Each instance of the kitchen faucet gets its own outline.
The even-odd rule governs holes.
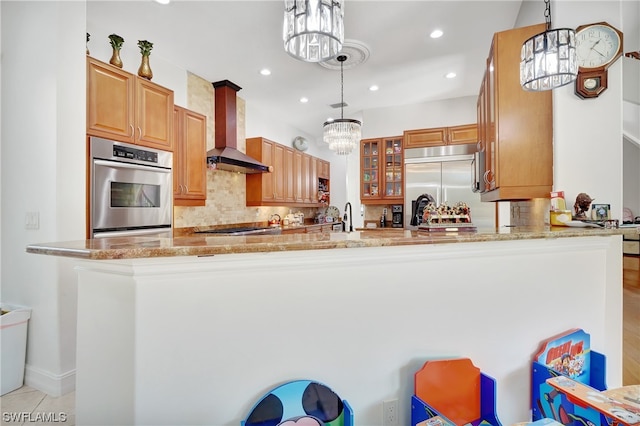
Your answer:
[[[349,232],[353,232],[352,217],[352,207],[350,202],[346,202],[344,210],[345,210],[343,217],[344,224],[343,225],[343,229],[346,230],[347,210],[347,206],[349,210]]]

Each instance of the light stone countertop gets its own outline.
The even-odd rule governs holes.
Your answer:
[[[205,256],[244,253],[371,247],[480,242],[579,237],[593,236],[630,235],[639,233],[639,228],[635,227],[615,229],[555,227],[545,226],[541,227],[505,227],[498,229],[480,229],[475,232],[427,232],[396,229],[364,230],[347,233],[340,232],[237,236],[185,235],[172,238],[142,237],[119,237],[28,245],[26,249],[28,253],[96,260],[187,256]]]

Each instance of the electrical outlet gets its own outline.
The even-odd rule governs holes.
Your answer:
[[[383,401],[383,419],[382,426],[399,426],[398,400],[394,399],[395,400],[389,400]]]

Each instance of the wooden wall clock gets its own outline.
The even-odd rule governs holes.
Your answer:
[[[575,94],[583,99],[596,98],[607,89],[607,71],[610,65],[622,56],[623,38],[622,32],[604,21],[580,26],[576,30],[576,54],[579,67],[578,74],[575,84]]]

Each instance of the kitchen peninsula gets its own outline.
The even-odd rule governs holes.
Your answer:
[[[78,330],[76,408],[77,424],[197,424],[238,425],[265,390],[289,380],[308,378],[327,383],[351,404],[358,425],[382,424],[382,400],[399,399],[399,424],[408,424],[414,372],[430,357],[467,357],[497,381],[497,409],[503,425],[529,420],[530,361],[540,341],[570,328],[581,327],[592,335],[592,347],[607,356],[607,384],[613,388],[622,385],[622,234],[637,233],[637,229],[543,228],[505,228],[497,231],[436,235],[401,230],[230,237],[188,236],[164,239],[140,237],[29,245],[27,252],[77,258],[78,286]]]

